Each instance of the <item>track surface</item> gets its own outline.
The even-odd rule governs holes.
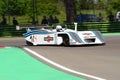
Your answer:
[[[26,47],[32,50],[49,59],[59,64],[76,71],[88,74],[99,77],[104,79],[111,80],[119,80],[120,78],[120,45],[120,36],[112,36],[110,37],[106,37],[106,45],[102,46],[86,46],[72,47],[54,46],[29,46],[25,45],[25,40],[22,38],[0,38],[0,45],[5,46],[16,46],[21,48]],[[89,80],[94,80],[92,78],[80,75],[76,75],[85,78]],[[54,67],[54,66],[46,62],[44,63],[47,63],[49,65]],[[41,61],[43,60],[38,59]]]

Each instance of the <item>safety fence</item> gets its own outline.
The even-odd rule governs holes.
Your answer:
[[[78,23],[78,28],[77,26],[78,31],[95,30],[97,30],[102,32],[103,33],[111,33],[120,32],[120,22],[81,22],[83,23]],[[0,36],[23,36],[21,35],[27,31],[24,29],[20,30],[16,30],[16,27],[12,25],[3,25],[5,26],[1,25],[0,26]],[[65,27],[72,29],[76,28],[74,27],[74,23],[70,23],[72,24],[68,23],[66,24],[60,24],[63,25]]]

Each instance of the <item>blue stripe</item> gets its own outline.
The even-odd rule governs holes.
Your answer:
[[[98,32],[103,40],[105,39],[103,35],[102,35],[100,31],[98,31]]]
[[[72,32],[68,32],[74,41],[75,40],[77,42],[78,42],[75,38],[73,34],[72,33]],[[82,41],[77,33],[73,32],[74,33],[79,41],[80,42],[84,43],[82,42],[84,41]]]
[[[77,33],[75,33],[77,38],[78,38],[79,41],[83,43],[83,42]]]
[[[52,32],[45,31],[39,30],[30,30],[32,31],[28,31],[28,32],[23,34],[24,37],[27,37],[34,34],[52,34]]]
[[[68,32],[74,41],[75,40],[77,42],[72,33],[70,32]]]

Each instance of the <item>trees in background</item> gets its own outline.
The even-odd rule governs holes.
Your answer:
[[[58,14],[59,12],[58,8],[57,10],[57,5],[54,0],[0,0],[0,12],[1,16],[3,14],[8,14],[12,16],[15,15],[32,15],[33,13],[40,14]]]
[[[0,0],[0,15],[3,16],[7,16],[5,15],[9,16],[9,19],[8,19],[10,23],[10,16],[24,16],[22,15],[27,16],[31,17],[29,18],[34,18],[34,20],[37,20],[37,16],[44,15],[53,15],[58,14],[60,13],[57,7],[58,7],[56,3],[58,1],[56,0],[57,1],[53,0]]]
[[[107,5],[108,5],[107,10],[107,12],[111,12],[115,13],[119,11],[120,11],[120,4],[119,0],[108,0]]]
[[[26,9],[25,1],[17,0],[1,0],[0,3],[0,7],[1,5],[0,10],[0,14],[1,14],[4,15],[2,14],[16,15],[24,15],[26,12],[25,8]]]
[[[106,10],[107,13],[111,12],[115,12],[114,13],[120,10],[120,5],[119,0],[76,0],[77,8],[77,10],[86,10],[95,8],[97,10]]]
[[[66,7],[67,20],[71,20],[71,18],[70,17],[74,15],[72,14],[76,14],[76,11],[86,10],[90,9],[91,11],[91,9],[102,10],[104,9],[105,10],[109,13],[109,12],[113,12],[115,13],[120,10],[120,5],[119,0],[0,0],[0,15],[4,16],[7,15],[12,16],[16,15],[18,16],[25,15],[29,15],[27,16],[31,17],[35,16],[36,17],[40,15],[53,15],[60,14],[60,11],[64,11],[64,10],[60,8],[62,7]],[[59,5],[57,4],[61,3],[64,5]],[[67,3],[65,6],[64,3]]]

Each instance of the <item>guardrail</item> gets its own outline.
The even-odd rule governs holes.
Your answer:
[[[103,33],[109,33],[116,32],[120,32],[120,22],[81,22],[83,23],[78,23],[78,27],[77,27],[79,31],[92,30],[98,30],[102,32]],[[70,23],[67,24],[68,28],[74,29],[74,24],[68,24]]]
[[[78,23],[78,27],[77,27],[79,31],[92,30],[98,30],[102,32],[103,33],[111,33],[120,32],[120,22],[81,22],[83,23]],[[1,25],[0,26],[0,36],[23,36],[21,35],[27,31],[24,29],[20,30],[16,30],[16,27],[12,25],[3,25],[5,26]],[[69,23],[65,24],[61,24],[65,26],[66,24],[67,26],[67,28],[74,29],[75,29],[74,25],[72,22],[71,24]]]
[[[15,29],[17,28],[13,25],[0,25],[0,37],[7,36],[15,36],[19,37],[23,35],[22,34],[26,32],[26,30],[19,30],[19,31]]]

